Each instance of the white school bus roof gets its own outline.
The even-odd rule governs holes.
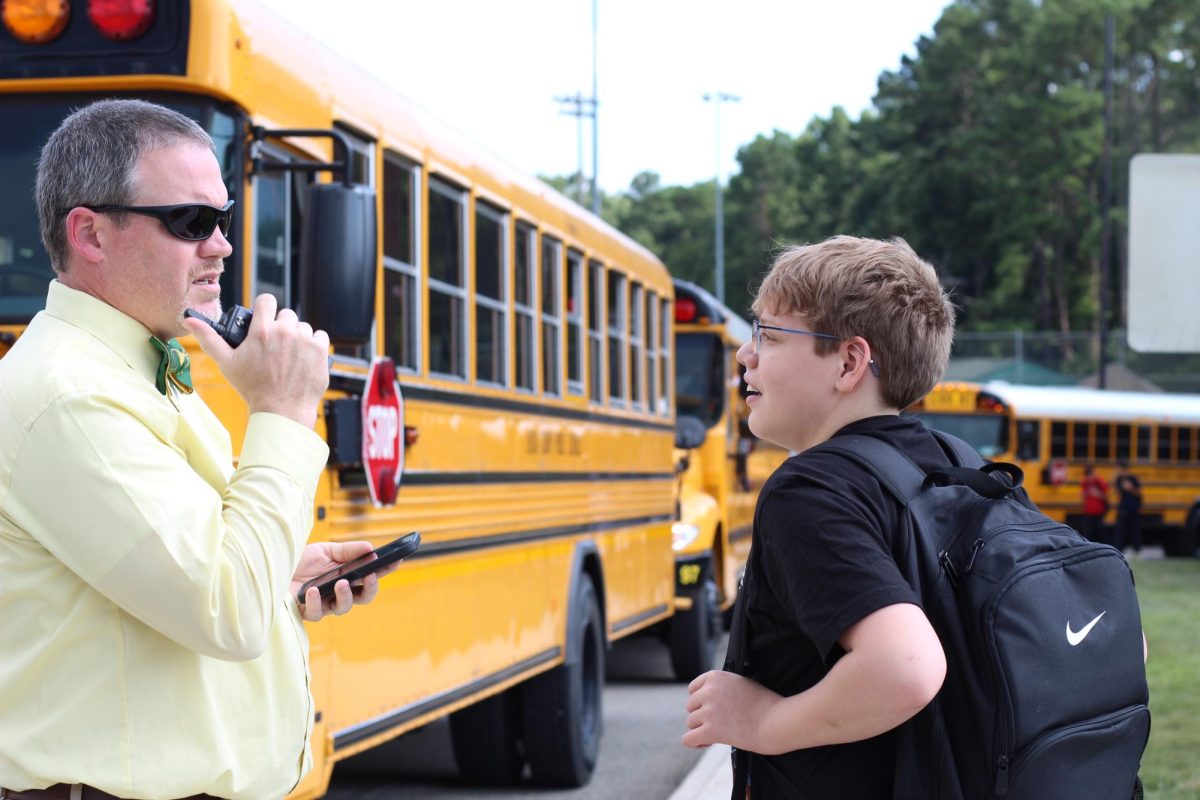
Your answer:
[[[1115,391],[1102,390],[1085,387],[1051,387],[1016,385],[1001,381],[995,381],[979,386],[981,390],[994,396],[1005,404],[1017,417],[1037,417],[1055,419],[1124,422],[1150,422],[1174,424],[1200,424],[1200,395]]]

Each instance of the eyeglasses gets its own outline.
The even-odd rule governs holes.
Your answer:
[[[232,211],[235,201],[230,199],[221,209],[205,204],[196,203],[160,206],[125,206],[115,205],[81,206],[95,212],[123,212],[140,214],[158,219],[170,233],[178,238],[189,241],[201,241],[210,238],[215,230],[219,228],[223,236],[227,235],[231,223]]]
[[[828,334],[763,324],[757,320],[752,320],[752,332],[753,352],[757,355],[761,346],[762,330],[770,330],[785,333],[803,335],[829,340],[842,341],[845,337]],[[879,377],[880,373],[878,365],[873,359],[868,361],[868,366],[874,377]]]

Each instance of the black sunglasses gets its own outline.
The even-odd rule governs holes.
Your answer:
[[[161,206],[125,206],[115,205],[81,206],[95,212],[123,212],[140,214],[153,217],[159,220],[172,235],[187,241],[200,241],[208,239],[218,227],[223,236],[227,235],[231,223],[232,211],[235,201],[230,199],[221,209],[205,204],[195,203]]]

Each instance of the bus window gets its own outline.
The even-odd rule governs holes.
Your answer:
[[[671,305],[669,300],[663,299],[660,304],[660,315],[659,369],[661,392],[659,411],[660,416],[668,417],[672,414],[673,402],[673,388],[670,381],[671,373],[671,345],[672,337],[671,324],[672,320]]]
[[[644,313],[643,289],[639,284],[631,283],[628,360],[630,395],[631,406],[640,409],[644,408],[643,382],[642,377],[644,354]]]
[[[589,275],[588,310],[589,364],[589,399],[596,403],[602,403],[604,398],[603,337],[604,324],[603,303],[605,292],[604,270],[602,265],[595,261],[589,261],[588,267]]]
[[[1072,423],[1072,447],[1071,458],[1076,460],[1085,462],[1091,460],[1091,455],[1089,449],[1089,423],[1081,421],[1076,421]]]
[[[657,413],[658,379],[658,354],[657,343],[659,339],[658,333],[660,322],[658,318],[658,305],[656,295],[652,292],[646,291],[645,313],[646,369],[647,407],[651,413]]]
[[[536,314],[534,306],[536,275],[534,268],[534,230],[526,223],[518,223],[516,227],[515,246],[515,284],[514,301],[516,325],[515,365],[516,369],[516,387],[533,392],[535,388],[536,341],[535,334],[535,324]]]
[[[723,412],[726,394],[724,390],[724,349],[718,336],[707,333],[682,333],[676,337],[676,392],[677,414],[681,416],[692,416],[703,422],[706,428],[718,423]]]
[[[583,331],[583,281],[583,255],[575,249],[567,249],[567,304],[566,313],[567,335],[567,384],[569,393],[578,396],[583,394],[583,352],[584,348]]]
[[[1172,455],[1172,428],[1164,425],[1158,428],[1157,460],[1162,463],[1170,463]]]
[[[1111,431],[1111,425],[1104,423],[1098,423],[1094,425],[1095,431],[1095,458],[1099,461],[1112,460],[1111,446],[1112,442]]]
[[[927,427],[948,433],[964,440],[979,452],[984,458],[990,458],[1008,450],[1008,418],[998,414],[981,415],[931,412],[922,412],[916,415]]]
[[[507,215],[501,210],[477,200],[475,219],[475,310],[476,328],[475,339],[476,365],[476,380],[502,386],[507,385],[507,262]]]
[[[1119,460],[1120,458],[1129,459],[1131,455],[1130,449],[1131,441],[1131,426],[1127,424],[1119,424],[1115,426],[1116,434],[1116,456]]]
[[[1137,454],[1136,457],[1138,461],[1145,462],[1150,461],[1151,443],[1151,430],[1150,426],[1140,425],[1136,429],[1137,434],[1136,445]]]
[[[384,159],[383,184],[384,326],[383,333],[386,353],[401,370],[419,371],[419,263],[416,247],[417,237],[415,200],[420,179],[417,168],[394,153],[387,152]]]
[[[54,275],[41,240],[37,212],[33,197],[38,152],[69,112],[102,98],[89,94],[55,93],[40,95],[0,94],[0,185],[6,189],[0,196],[0,323],[27,323],[45,304],[48,284]],[[226,260],[226,272],[221,281],[222,304],[249,303],[242,296],[239,265],[241,261],[238,215],[244,210],[240,192],[244,166],[241,158],[244,142],[241,122],[198,96],[140,91],[137,96],[166,106],[198,122],[214,138],[216,156],[231,199],[238,200],[228,238],[235,250]],[[105,92],[105,96],[121,96],[120,92]]]
[[[1194,458],[1193,440],[1194,430],[1190,428],[1181,428],[1178,429],[1178,446],[1177,453],[1179,463],[1185,463],[1192,462]]]
[[[1040,458],[1039,452],[1041,431],[1041,422],[1037,420],[1018,420],[1017,425],[1017,458],[1021,460],[1036,460]]]
[[[445,376],[466,378],[466,335],[465,240],[466,193],[461,189],[443,181],[431,178],[428,191],[429,241],[428,332],[430,371]]]
[[[253,252],[254,258],[252,297],[265,293],[275,296],[280,308],[294,308],[290,263],[291,245],[290,214],[292,185],[294,177],[293,173],[273,172],[256,175],[254,182],[254,207],[255,211]],[[271,158],[277,151],[273,148],[264,148],[265,163],[287,160],[283,157]]]
[[[1067,458],[1067,423],[1060,421],[1051,421],[1050,456],[1053,458]]]
[[[560,241],[543,235],[541,251],[541,274],[542,364],[543,393],[550,396],[562,395],[561,380],[561,308],[560,292],[562,268],[562,247]]]
[[[608,352],[609,397],[614,405],[622,405],[625,397],[624,370],[625,342],[627,338],[626,327],[626,305],[625,276],[615,272],[610,272],[607,284]]]

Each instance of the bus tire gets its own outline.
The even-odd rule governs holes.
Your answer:
[[[532,782],[539,785],[572,788],[583,786],[589,781],[597,761],[602,727],[602,700],[604,668],[605,634],[598,598],[591,577],[585,573],[579,573],[569,607],[566,662],[522,685],[523,737]]]
[[[513,785],[520,780],[524,765],[518,741],[519,725],[517,700],[514,688],[475,703],[452,714],[449,719],[453,750],[460,774],[466,780],[477,785],[496,786]]]
[[[712,669],[721,616],[718,600],[718,590],[715,582],[710,576],[702,582],[697,590],[689,593],[693,603],[689,609],[676,612],[669,621],[668,642],[673,672],[678,681],[688,683],[702,673]]]
[[[1181,530],[1178,542],[1179,546],[1179,555],[1186,557],[1193,557],[1197,555],[1197,548],[1200,543],[1200,507],[1194,507],[1189,514],[1186,523]]]

